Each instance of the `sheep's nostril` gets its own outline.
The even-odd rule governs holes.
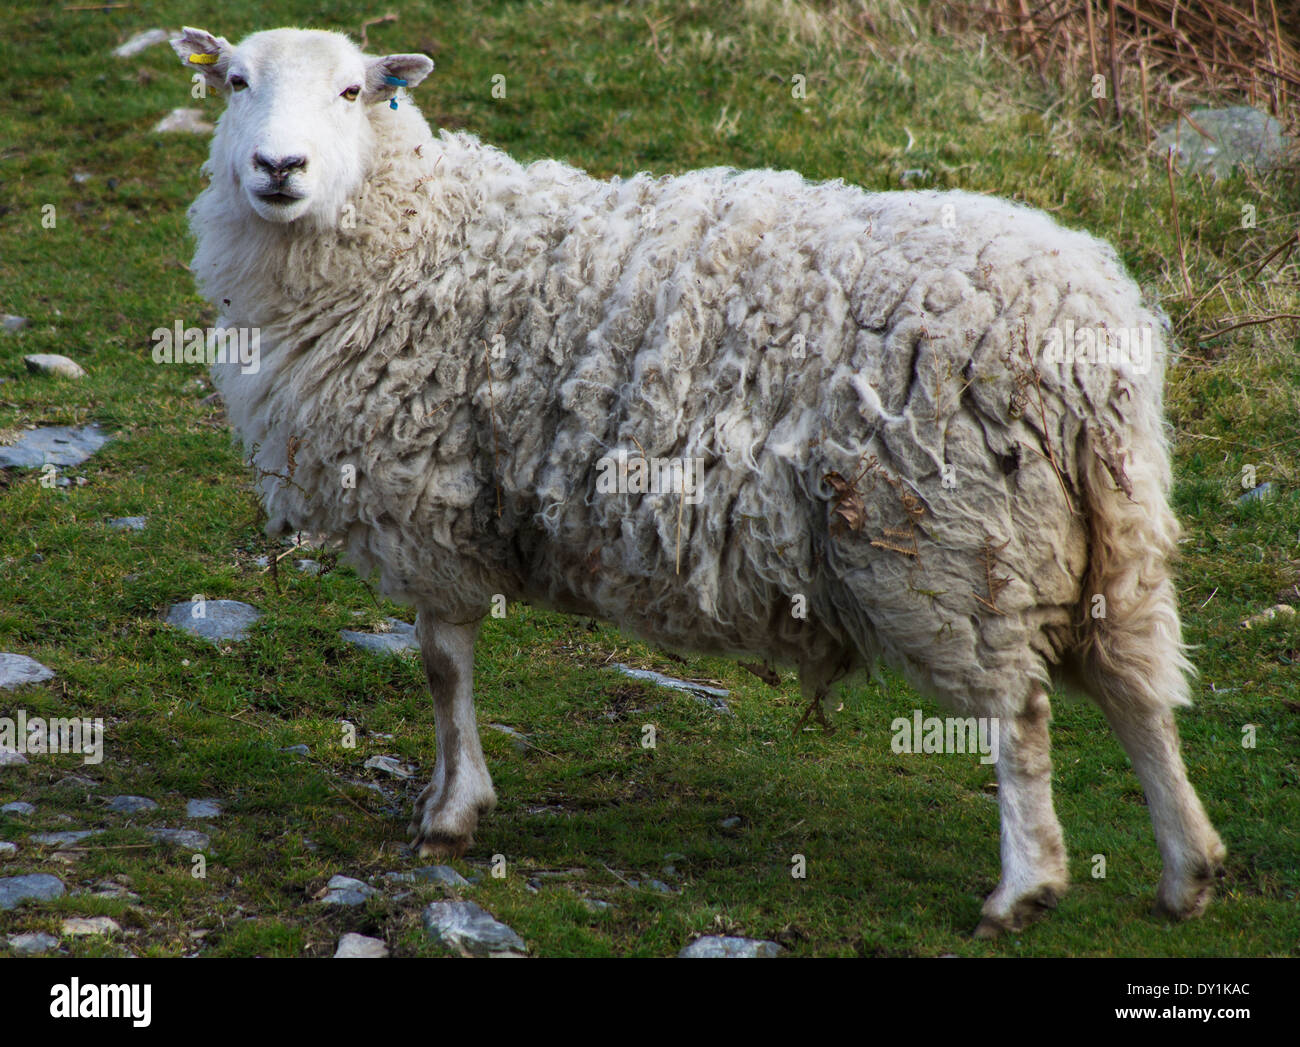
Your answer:
[[[274,158],[268,157],[256,151],[253,156],[254,165],[270,174],[275,180],[284,180],[292,171],[300,171],[306,167],[307,161],[306,156],[296,155]]]

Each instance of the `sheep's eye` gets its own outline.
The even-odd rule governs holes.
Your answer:
[[[348,88],[341,93],[341,97],[342,97],[350,102],[356,101],[360,93],[360,86],[355,85]]]
[[[246,80],[242,77],[236,75],[229,78],[228,82],[233,91],[237,92],[246,89],[248,85]]]

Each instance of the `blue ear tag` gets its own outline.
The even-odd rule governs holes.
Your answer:
[[[400,78],[386,75],[384,79],[387,85],[397,87],[403,87],[407,86],[407,80]],[[398,103],[395,97],[390,100],[390,109],[395,110],[398,108]]]

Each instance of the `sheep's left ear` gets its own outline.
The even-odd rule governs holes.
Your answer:
[[[189,27],[183,27],[181,35],[171,40],[171,46],[188,68],[202,72],[210,87],[224,90],[225,80],[234,51],[233,45],[223,37],[216,37],[206,31]]]
[[[400,85],[409,89],[414,88],[434,70],[434,61],[423,54],[393,54],[370,60],[367,67],[365,96],[367,101],[376,102],[391,99]],[[389,78],[406,82],[401,85],[391,83]]]

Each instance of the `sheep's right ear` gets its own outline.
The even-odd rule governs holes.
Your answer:
[[[234,48],[224,37],[215,37],[205,31],[189,27],[183,27],[181,35],[171,41],[171,45],[187,68],[202,72],[209,86],[219,90],[224,88]]]
[[[413,89],[434,70],[434,61],[423,54],[407,54],[394,54],[371,59],[367,65],[365,94],[368,102],[390,100],[396,93],[397,88],[392,82],[396,80],[405,81],[400,86]]]

